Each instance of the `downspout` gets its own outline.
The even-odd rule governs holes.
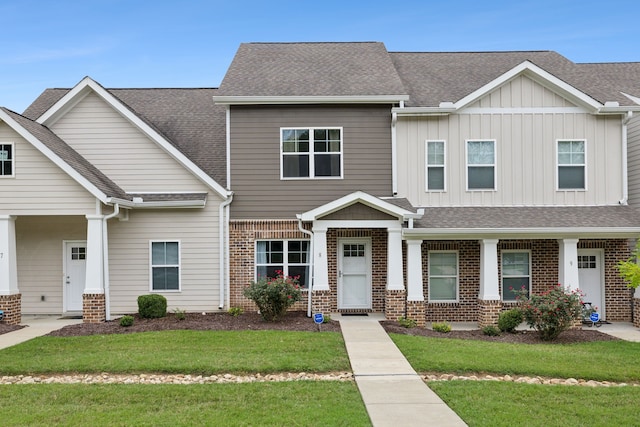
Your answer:
[[[628,205],[628,164],[627,166],[628,158],[628,124],[633,117],[633,113],[634,112],[630,111],[623,117],[622,124],[622,169],[623,195],[623,199],[619,201],[619,204],[624,205]]]
[[[219,283],[219,309],[222,310],[225,305],[225,299],[227,263],[226,262],[227,258],[228,240],[228,210],[226,209],[233,200],[233,193],[231,192],[226,200],[219,205]]]
[[[397,171],[397,134],[396,136],[397,113],[392,111],[391,132],[391,149],[392,171],[392,194],[395,198],[398,192]]]
[[[313,259],[314,249],[314,240],[312,232],[303,228],[301,219],[298,214],[298,227],[300,231],[310,237],[310,246],[309,251],[310,261],[309,284],[308,286],[307,317],[312,317],[312,291],[313,287],[314,267]]]
[[[110,303],[110,288],[109,265],[108,242],[108,238],[107,221],[119,215],[120,211],[120,206],[116,203],[114,206],[114,210],[111,214],[107,215],[103,218],[103,225],[102,229],[103,233],[103,277],[104,281],[105,303],[105,318],[107,321],[111,320]]]

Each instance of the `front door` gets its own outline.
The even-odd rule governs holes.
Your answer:
[[[371,239],[345,239],[338,242],[338,309],[371,309],[371,295],[372,291],[371,280]]]
[[[65,303],[64,312],[77,311],[82,311],[83,307],[83,294],[85,286],[86,260],[86,242],[82,241],[67,241],[64,245],[65,254],[64,271],[64,292]]]
[[[605,310],[603,294],[602,260],[602,251],[598,250],[578,250],[579,289],[584,293],[583,301],[592,303],[593,306],[597,308],[603,320],[605,316]]]

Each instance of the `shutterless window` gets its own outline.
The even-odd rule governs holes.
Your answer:
[[[574,141],[558,141],[557,147],[558,163],[558,189],[572,189],[585,190],[585,161],[586,155],[585,151],[586,147],[585,141],[580,140]]]
[[[338,178],[342,176],[342,128],[304,128],[302,129],[281,129],[281,178]]]
[[[0,143],[0,177],[10,177],[14,176],[14,147],[12,143]]]
[[[516,301],[516,292],[520,291],[524,288],[530,296],[531,275],[530,262],[530,253],[527,251],[506,251],[502,253],[502,297],[503,301]]]
[[[176,241],[155,241],[151,243],[151,289],[154,291],[175,291],[180,289],[180,244]]]
[[[426,141],[426,187],[427,191],[445,191],[445,141]]]
[[[309,241],[303,240],[274,240],[270,241],[256,241],[256,279],[263,277],[274,278],[281,274],[285,276],[297,277],[299,285],[304,288],[308,288],[310,273],[310,245]]]
[[[429,301],[435,301],[452,302],[457,300],[458,274],[458,256],[456,252],[447,252],[431,251],[429,254],[428,268],[429,274],[428,282],[429,294]]]
[[[467,141],[467,190],[495,190],[495,141],[491,140],[483,140],[481,141]]]

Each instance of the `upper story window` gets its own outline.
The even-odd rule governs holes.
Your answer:
[[[429,301],[434,302],[455,302],[458,298],[458,254],[454,251],[430,251],[428,257],[428,279]]]
[[[426,141],[426,191],[445,191],[445,141],[437,140],[432,141]]]
[[[0,177],[14,177],[14,147],[13,143],[0,143]]]
[[[582,190],[586,189],[585,179],[586,161],[586,142],[583,140],[561,140],[557,142],[558,186],[558,190]]]
[[[467,190],[495,190],[496,162],[495,140],[469,140],[466,142],[467,156]]]
[[[151,251],[151,291],[180,291],[180,243],[177,241],[150,241]]]
[[[342,128],[281,128],[281,178],[287,179],[300,178],[342,178]]]
[[[307,240],[273,240],[269,241],[256,241],[256,268],[255,272],[256,280],[261,277],[274,278],[281,274],[285,276],[290,276],[296,278],[301,288],[308,288],[310,275],[310,242]]]

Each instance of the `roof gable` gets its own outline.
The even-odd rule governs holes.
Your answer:
[[[376,220],[380,219],[380,213],[387,219],[406,220],[416,218],[420,218],[422,214],[413,212],[361,191],[357,191],[314,209],[296,216],[303,221],[313,221],[321,219],[339,219],[343,219],[340,214],[334,215],[336,213],[344,210],[348,216],[355,213],[359,215],[363,214],[369,217],[359,219],[370,219],[373,215],[371,210],[377,211]]]

